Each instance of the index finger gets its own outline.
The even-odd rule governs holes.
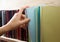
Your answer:
[[[19,9],[19,13],[21,13],[21,15],[24,9],[29,7],[30,6],[25,6]]]

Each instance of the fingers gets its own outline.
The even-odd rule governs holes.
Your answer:
[[[26,28],[28,23],[30,20],[31,19],[26,18],[26,16],[22,14],[22,23],[21,21],[22,25],[19,27],[24,28]]]
[[[25,25],[27,24],[23,24],[19,27],[24,28],[28,27]]]
[[[26,15],[22,14],[21,13],[21,18],[25,19],[26,17]]]
[[[21,21],[20,22],[21,25],[29,22],[31,20],[27,18]]]
[[[30,6],[26,6],[22,7],[19,11],[20,14],[21,12],[21,15],[24,9],[29,7]]]
[[[28,27],[28,23],[27,23],[20,25],[20,28],[26,29]]]
[[[22,14],[21,15],[20,20],[22,20],[26,19],[26,16]]]

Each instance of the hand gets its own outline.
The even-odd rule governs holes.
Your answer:
[[[31,20],[28,18],[26,18],[26,16],[22,14],[23,10],[26,8],[28,8],[28,6],[26,6],[22,8],[18,11],[20,12],[15,13],[15,14],[11,19],[6,25],[8,28],[9,26],[8,30],[9,30],[17,29],[15,28],[21,26],[22,27]]]

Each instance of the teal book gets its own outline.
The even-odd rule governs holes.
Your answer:
[[[40,7],[38,6],[39,7],[34,7],[28,8],[26,9],[26,13],[25,13],[28,18],[30,18],[30,21],[28,26],[29,38],[29,42],[40,42]]]

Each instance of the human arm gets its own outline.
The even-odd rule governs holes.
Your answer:
[[[27,9],[27,6],[22,8],[18,11],[20,12],[15,13],[15,14],[8,23],[1,27],[0,28],[0,35],[1,35],[9,31],[16,29],[16,27],[18,27],[22,25],[22,26],[30,21],[28,20],[30,19],[26,18],[26,16],[22,14],[23,11],[26,7]],[[22,18],[23,18],[23,19],[22,20]]]

